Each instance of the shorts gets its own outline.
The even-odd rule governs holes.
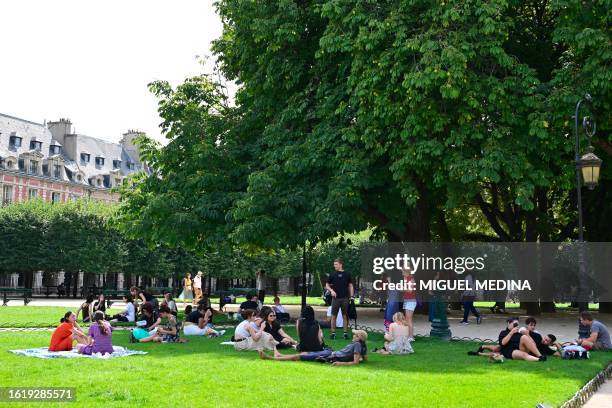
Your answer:
[[[519,349],[511,348],[502,348],[501,353],[506,359],[512,359],[512,352]]]
[[[416,300],[405,300],[403,303],[403,309],[405,310],[414,311],[416,308],[417,304]]]
[[[341,311],[342,309],[342,315],[345,316],[348,314],[348,298],[332,298],[332,311],[331,309],[332,316],[337,316],[340,309]]]
[[[325,358],[329,358],[332,354],[332,350],[328,348],[321,351],[315,352],[309,352],[304,354],[300,354],[299,356],[301,361],[315,361],[318,357]]]

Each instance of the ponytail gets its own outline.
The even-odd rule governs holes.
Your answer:
[[[64,323],[69,321],[69,317],[72,315],[72,311],[69,311],[65,313],[64,318],[63,316],[60,320],[60,323]]]
[[[106,326],[104,319],[104,313],[101,311],[96,311],[94,314],[93,320],[98,324],[101,334],[106,335],[108,334],[108,329]]]

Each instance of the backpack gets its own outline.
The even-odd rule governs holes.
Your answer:
[[[355,304],[354,299],[351,299],[349,302],[347,314],[348,314],[349,319],[355,320],[357,317],[357,313]]]

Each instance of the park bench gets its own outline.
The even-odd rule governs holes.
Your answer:
[[[107,308],[110,308],[113,302],[113,300],[120,299],[124,296],[129,295],[130,291],[126,289],[102,289],[101,293],[104,295],[107,304]]]
[[[175,290],[171,287],[150,287],[145,289],[145,290],[153,295],[162,295],[165,293],[169,292],[173,294]]]
[[[243,288],[236,287],[228,289],[220,290],[213,293],[213,296],[219,296],[219,307],[222,311],[224,304],[229,304],[232,302],[225,302],[226,298],[232,295],[237,298],[240,296],[246,296],[250,294],[257,294],[257,290],[254,288]]]
[[[25,306],[29,303],[32,297],[32,289],[22,288],[14,288],[0,287],[0,293],[2,293],[3,302],[3,306],[7,306],[9,300],[18,300],[23,299]]]

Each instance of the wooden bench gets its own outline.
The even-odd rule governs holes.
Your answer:
[[[7,306],[9,300],[18,300],[23,299],[24,303],[24,306],[28,304],[32,297],[32,289],[22,288],[14,288],[0,287],[0,293],[2,293],[3,302],[3,306]]]

